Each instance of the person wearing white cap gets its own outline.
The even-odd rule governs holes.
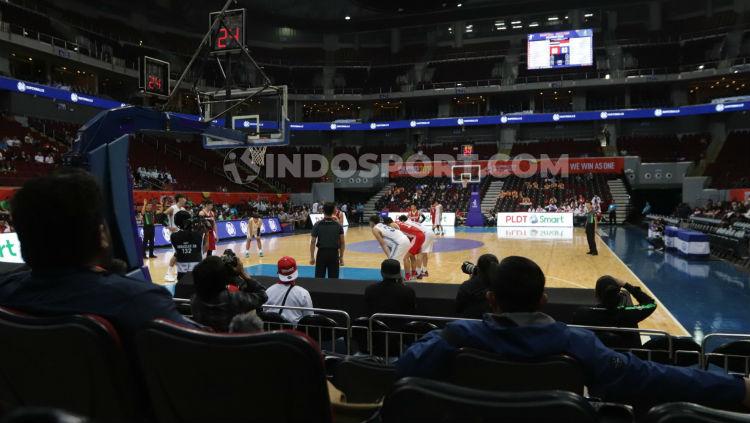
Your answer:
[[[262,310],[266,313],[276,313],[288,321],[295,324],[304,316],[313,314],[313,311],[272,308],[268,306],[283,306],[313,308],[313,304],[309,292],[304,288],[296,285],[295,282],[298,277],[298,271],[295,259],[286,255],[280,259],[277,264],[279,282],[269,287],[266,291],[268,298]]]

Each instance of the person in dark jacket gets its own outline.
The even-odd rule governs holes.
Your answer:
[[[112,242],[105,216],[105,204],[102,192],[95,178],[85,171],[67,169],[30,180],[15,194],[11,202],[12,217],[20,243],[20,252],[17,245],[8,242],[6,253],[13,256],[20,254],[31,269],[0,276],[0,305],[36,315],[94,314],[106,318],[115,326],[127,345],[131,345],[135,333],[154,319],[166,319],[191,327],[197,326],[179,314],[170,293],[162,286],[112,273],[113,263]]]
[[[563,354],[573,357],[581,366],[589,393],[606,401],[627,402],[636,404],[683,401],[732,406],[741,404],[750,405],[750,380],[728,374],[660,364],[641,360],[630,353],[619,353],[604,346],[593,333],[585,329],[568,327],[540,311],[548,301],[544,291],[545,275],[536,263],[524,257],[512,256],[504,259],[494,269],[487,298],[494,313],[485,315],[483,321],[455,321],[446,325],[445,329],[432,331],[410,346],[396,364],[398,378],[411,376],[441,379],[448,379],[453,358],[458,350],[465,347],[491,352],[510,360],[528,360]]]
[[[367,287],[365,291],[366,308],[369,316],[375,313],[414,314],[416,309],[416,295],[414,289],[405,285],[402,278],[400,264],[397,260],[391,259],[386,259],[381,264],[381,274],[383,278],[383,282],[378,282]]]
[[[268,298],[262,285],[247,275],[239,261],[234,266],[230,266],[225,259],[215,256],[209,256],[198,264],[193,271],[195,290],[191,303],[193,317],[197,322],[210,327],[219,332],[227,332],[231,321],[236,315],[251,312],[265,303]],[[241,279],[238,286],[233,284],[237,278]]]
[[[456,312],[459,316],[464,318],[481,319],[485,313],[491,312],[489,305],[486,299],[486,294],[489,289],[489,274],[493,263],[498,264],[498,258],[493,254],[483,254],[477,261],[474,273],[469,280],[462,283],[458,290],[456,298]]]
[[[576,311],[573,320],[576,324],[591,326],[630,328],[638,328],[638,324],[650,316],[657,309],[656,300],[637,287],[608,275],[599,278],[596,283],[595,293],[598,304],[593,307],[586,307]],[[640,336],[636,333],[610,332],[599,332],[597,334],[607,346],[615,348],[636,348],[641,346]],[[633,298],[638,303],[633,305]]]

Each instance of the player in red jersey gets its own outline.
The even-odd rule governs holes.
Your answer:
[[[410,273],[407,273],[407,279],[414,279],[412,278],[421,279],[423,275],[416,270],[420,268],[420,261],[419,259],[422,248],[426,238],[424,232],[419,228],[416,225],[400,221],[397,221],[392,223],[412,241],[412,245],[408,252],[408,257],[410,264]]]
[[[415,222],[419,222],[420,220],[421,214],[416,205],[412,204],[408,212],[408,220]]]
[[[344,225],[343,216],[343,212],[337,207],[336,207],[333,214],[333,218],[335,221],[343,226]]]

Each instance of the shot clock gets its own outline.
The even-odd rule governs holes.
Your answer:
[[[167,97],[170,93],[170,63],[146,56],[141,60],[140,87],[145,94],[161,97]]]
[[[227,10],[222,20],[211,30],[210,43],[210,53],[217,54],[233,53],[241,51],[245,44],[245,9],[235,9],[231,10]],[[220,12],[214,12],[209,14],[209,28],[220,15]]]

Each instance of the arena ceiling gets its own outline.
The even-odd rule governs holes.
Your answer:
[[[600,9],[615,5],[630,4],[625,0],[579,0],[565,4],[555,0],[236,0],[236,7],[245,7],[248,12],[248,22],[327,33],[377,30],[403,26],[412,26],[462,20],[471,20],[518,14],[540,13],[577,8],[595,8]],[[92,8],[122,16],[131,12],[144,14],[158,22],[165,22],[191,32],[205,32],[208,13],[218,10],[224,5],[224,0],[132,0],[125,2],[118,0],[98,0],[95,6],[86,0],[42,0],[42,2],[50,1],[59,7],[64,4],[71,8],[78,4],[80,10]]]

